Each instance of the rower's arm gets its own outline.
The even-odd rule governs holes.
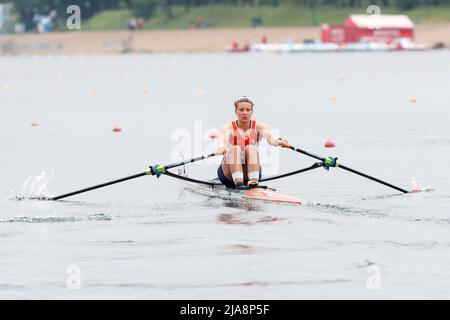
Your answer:
[[[257,127],[258,133],[264,137],[268,142],[270,145],[275,146],[287,147],[290,144],[285,140],[281,139],[276,133],[271,130],[269,126],[265,123],[257,123]]]
[[[276,143],[277,139],[278,141],[278,136],[273,132],[272,131],[269,126],[265,123],[258,122],[257,125],[258,133],[265,138],[268,142],[270,144],[274,146],[278,145]]]
[[[227,146],[227,142],[229,139],[229,134],[230,132],[229,127],[228,125],[224,125],[221,129],[220,146],[222,148],[226,148]]]
[[[220,135],[219,146],[217,150],[215,151],[216,155],[225,154],[227,151],[227,143],[229,139],[230,130],[228,125],[226,125],[221,128]]]

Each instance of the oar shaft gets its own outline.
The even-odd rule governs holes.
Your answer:
[[[148,175],[146,174],[148,173],[145,172],[141,173],[126,177],[108,182],[100,184],[90,187],[79,190],[65,194],[55,197],[54,197],[49,200],[57,200],[71,196],[89,191],[104,187],[110,185],[114,184],[133,179],[143,176]]]
[[[214,152],[210,154],[204,155],[192,158],[192,159],[176,163],[168,165],[165,166],[166,169],[170,169],[176,167],[190,163],[191,163],[209,158],[215,156]]]
[[[325,162],[325,158],[321,157],[316,155],[300,149],[301,148],[298,148],[294,146],[290,146],[290,150],[291,149],[300,153],[304,154],[321,161],[324,162]]]
[[[408,193],[408,191],[399,187],[393,185],[389,183],[363,173],[345,166],[341,164],[337,164],[336,167],[338,167],[358,175],[362,176],[371,180],[382,184],[404,193]],[[322,161],[323,162],[327,161],[326,160],[325,158],[321,157],[303,150],[294,146],[290,146],[290,149]]]
[[[397,190],[404,193],[408,193],[408,191],[401,188],[393,185],[389,183],[363,173],[353,169],[340,164],[339,163],[339,168],[343,169],[356,174],[364,177],[371,180],[375,181],[379,183],[387,186]]]
[[[151,171],[148,171],[140,173],[134,175],[115,180],[90,187],[79,190],[51,198],[50,200],[57,200],[78,194],[93,190],[114,184],[133,179],[144,176],[149,175]],[[199,156],[188,160],[164,166],[165,169],[169,169],[190,163],[206,159],[216,155],[212,152],[211,154]]]
[[[293,175],[309,171],[323,166],[323,164],[321,163],[316,163],[311,166],[306,168],[290,172],[283,174],[265,178],[261,179],[260,182],[264,182],[282,178]]]

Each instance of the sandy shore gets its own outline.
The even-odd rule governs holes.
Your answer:
[[[260,42],[263,36],[267,37],[268,41],[274,43],[282,43],[291,40],[300,42],[309,39],[320,39],[320,29],[316,27],[293,27],[289,28],[253,28],[231,29],[205,29],[183,30],[157,30],[133,32],[126,31],[108,32],[71,32],[44,34],[0,35],[0,55],[29,54],[91,54],[137,52],[223,52],[233,41],[237,41],[241,44]],[[416,26],[415,35],[417,42],[432,46],[438,42],[442,42],[450,46],[450,24],[422,24]]]

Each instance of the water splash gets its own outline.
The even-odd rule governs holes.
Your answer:
[[[42,172],[39,176],[34,176],[28,177],[26,181],[23,184],[20,193],[16,194],[16,198],[20,200],[25,199],[49,199],[54,195],[47,193],[47,187],[48,183],[53,176],[53,174],[49,176],[46,172]]]
[[[425,188],[422,188],[419,182],[413,177],[411,177],[411,182],[413,187],[411,191],[409,191],[414,193],[417,192],[429,192],[434,191],[434,190],[431,185]]]

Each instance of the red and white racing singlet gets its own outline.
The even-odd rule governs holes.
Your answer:
[[[233,121],[232,124],[233,130],[233,134],[231,137],[230,145],[231,144],[235,146],[240,146],[243,150],[248,145],[253,145],[257,146],[259,142],[259,135],[256,128],[256,122],[257,121],[253,120],[251,122],[250,131],[247,137],[244,138],[238,130],[237,121]]]

